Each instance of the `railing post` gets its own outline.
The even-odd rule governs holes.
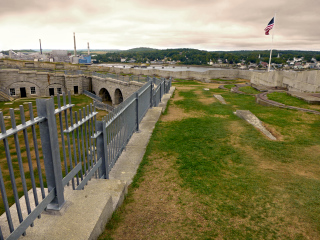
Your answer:
[[[163,86],[162,88],[162,82],[160,82],[160,90],[159,88],[160,93],[160,97],[159,102],[161,102],[162,94],[162,90]]]
[[[62,175],[60,153],[58,138],[57,127],[55,115],[54,111],[55,111],[54,103],[53,99],[36,99],[37,111],[39,117],[44,117],[47,119],[39,124],[40,135],[44,160],[45,169],[46,175],[46,180],[49,193],[50,192],[55,189],[55,197],[51,203],[47,207],[47,209],[52,210],[60,210],[65,203],[64,196],[64,190],[62,182]]]
[[[149,80],[149,77],[148,79],[150,84],[150,108],[154,107],[153,106],[153,98],[154,90],[152,80]]]
[[[106,125],[106,121],[104,120],[102,121],[97,121],[97,123],[96,127],[97,127],[96,131],[101,133],[100,134],[97,138],[97,157],[98,161],[101,157],[102,159],[102,164],[100,168],[101,170],[101,176],[104,176],[104,179],[109,179],[109,168],[107,150],[107,142]]]
[[[136,93],[136,131],[139,132],[139,110],[138,112],[139,108],[139,93]]]

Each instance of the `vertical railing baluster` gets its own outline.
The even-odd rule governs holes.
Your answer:
[[[92,167],[93,168],[94,165],[93,160],[93,155],[92,140],[91,136],[92,136],[91,128],[90,115],[90,110],[88,105],[87,108],[87,116],[89,117],[88,124],[88,132],[89,144],[90,148],[89,146],[90,152],[90,164],[91,162],[90,171]]]
[[[87,161],[87,170],[89,173],[90,169],[90,156],[89,151],[88,136],[88,121],[86,121],[84,129],[85,129],[85,137],[86,145]],[[84,118],[87,118],[86,113],[86,109],[84,106],[83,109]]]
[[[35,180],[33,168],[31,156],[29,141],[28,136],[27,128],[26,127],[23,131],[25,145],[26,149],[27,157],[29,168],[31,181],[33,192],[35,204],[35,206],[38,206],[39,202],[38,203],[38,198],[37,193]],[[23,107],[22,105],[19,106],[20,110],[20,116],[22,125],[26,125],[24,108]]]
[[[85,142],[84,133],[84,129],[83,125],[85,125],[85,123],[83,124],[81,124],[81,135],[82,151],[82,155],[83,163],[84,173],[85,177],[87,175],[86,170],[86,162],[85,149],[84,140]],[[80,108],[79,113],[79,115],[80,121],[84,121],[86,119],[82,118],[82,111]]]
[[[72,157],[71,145],[70,140],[70,133],[67,133],[67,138],[68,150],[69,162],[70,172],[73,168]],[[67,131],[69,129],[68,118],[68,113],[67,109],[64,110],[65,120],[66,127]],[[64,92],[63,95],[63,102],[64,106],[68,105],[66,103],[66,96]],[[72,187],[74,191],[75,189],[75,185],[74,178],[72,178]]]
[[[65,143],[63,128],[62,113],[63,112],[59,111],[59,123],[60,127],[61,141],[63,153],[64,164],[65,170],[65,175],[69,174],[68,173],[67,158],[66,156]],[[58,92],[57,97],[58,109],[60,110],[61,108],[61,104],[60,95]],[[69,182],[68,185],[69,187]]]
[[[114,119],[110,125],[110,132],[111,148],[111,168],[112,168],[114,164],[115,150],[115,124]],[[113,118],[115,118],[116,112],[118,110],[115,110],[114,113]]]
[[[14,230],[14,226],[13,225],[10,211],[6,192],[2,174],[1,166],[0,168],[0,186],[1,194],[3,201],[7,219],[10,231],[11,232],[15,231]],[[16,186],[14,177],[15,176],[10,174],[13,173],[12,163],[11,162],[9,146],[7,138],[3,139],[7,160],[12,164],[8,164],[10,176],[12,187],[14,192],[16,191]],[[5,135],[6,131],[3,118],[3,114],[4,113],[0,112],[0,119],[1,133]],[[21,213],[21,211],[18,211],[20,208],[19,198],[18,199],[17,211],[19,216],[19,212]],[[16,201],[16,197],[15,192],[14,195]],[[9,156],[9,160],[8,160],[8,156]],[[19,219],[20,221],[20,216]]]
[[[81,182],[83,179],[83,171],[82,167],[81,154],[80,142],[79,129],[79,125],[77,128],[77,138],[78,150],[79,162],[81,165],[80,174],[81,172]],[[75,124],[79,124],[78,119],[78,114],[79,113],[75,112]]]
[[[90,105],[90,113],[91,129],[91,136],[94,136],[95,132],[95,122],[93,116],[92,118],[93,110],[91,102]],[[97,161],[95,152],[96,152],[95,148],[96,144],[95,143],[95,139],[92,139],[93,155],[94,165],[95,165]],[[95,172],[95,178],[97,178],[97,172]]]
[[[72,133],[72,145],[73,143],[74,164],[76,166],[78,162],[77,159],[77,152],[76,147],[77,149],[75,142],[75,130],[73,130]],[[73,119],[73,114],[72,107],[69,108],[70,118],[70,126],[72,127],[74,126]],[[79,175],[77,172],[76,176],[77,186],[79,185]],[[71,105],[71,96],[70,92],[68,93],[69,105]]]
[[[17,156],[18,163],[20,172],[21,182],[23,187],[23,191],[25,196],[25,200],[28,214],[32,213],[31,212],[30,201],[29,202],[28,190],[26,185],[26,181],[24,171],[22,160],[21,152],[18,135],[16,132],[14,135],[13,133],[15,145]],[[15,130],[16,128],[16,123],[15,118],[14,109],[10,108],[10,113],[12,129]],[[33,223],[30,225],[33,226]]]

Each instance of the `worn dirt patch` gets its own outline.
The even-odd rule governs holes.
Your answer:
[[[283,137],[279,131],[278,131],[272,126],[266,123],[262,122],[262,124],[275,138],[280,141],[283,141]]]
[[[181,187],[182,182],[175,167],[175,158],[166,156],[166,154],[158,155],[152,155],[151,163],[145,169],[147,173],[144,177],[144,180],[134,192],[133,197],[133,201],[127,204],[124,218],[112,236],[115,239],[122,239],[120,240],[131,239],[186,239],[193,235],[192,239],[196,239],[200,232],[208,231],[208,220],[204,219],[198,211],[204,211],[206,207],[199,203],[196,196],[187,190]],[[189,228],[194,222],[198,224],[196,228]]]
[[[167,122],[172,121],[180,121],[187,118],[195,118],[200,117],[205,115],[205,113],[197,111],[194,111],[186,112],[182,109],[173,105],[168,107],[168,112],[166,115],[162,115],[161,117],[161,121]]]
[[[213,89],[216,88],[217,88],[221,85],[223,84],[211,83],[207,83],[203,85],[204,87]]]
[[[171,98],[171,101],[175,102],[173,101],[179,101],[184,99],[185,98],[180,95],[180,91],[178,89],[177,91],[176,89],[175,94],[173,98]]]
[[[205,105],[209,105],[217,101],[214,97],[209,97],[211,98],[198,98],[197,100],[203,104]]]
[[[176,88],[176,90],[193,90],[196,88],[193,86],[175,86]]]
[[[182,100],[185,98],[179,95],[180,91],[176,89],[174,97],[170,100],[172,100],[172,103],[169,107],[168,105],[167,113],[166,115],[162,115],[161,118],[161,120],[165,122],[174,121],[180,121],[187,118],[192,118],[202,116],[206,115],[205,114],[205,113],[197,111],[192,111],[186,112],[181,108],[177,107],[174,103],[176,101]]]
[[[219,118],[225,118],[223,119],[229,118],[229,115],[223,115],[215,114],[212,116]]]

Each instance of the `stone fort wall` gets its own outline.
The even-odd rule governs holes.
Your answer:
[[[19,98],[25,93],[25,97],[35,97],[50,96],[50,95],[69,91],[73,94],[81,94],[83,90],[94,91],[98,96],[102,89],[108,90],[113,103],[118,103],[118,99],[115,99],[120,96],[116,92],[116,90],[121,92],[123,99],[128,97],[139,89],[144,83],[132,82],[124,82],[112,79],[105,79],[93,76],[83,74],[81,75],[66,75],[63,73],[55,73],[31,71],[26,71],[15,69],[2,69],[0,72],[0,89],[15,98]],[[12,90],[14,93],[12,96]]]
[[[232,69],[211,70],[204,72],[180,71],[175,72],[156,69],[150,69],[146,70],[142,69],[108,67],[92,65],[93,66],[78,65],[74,65],[66,63],[51,63],[20,61],[2,59],[0,61],[0,65],[10,66],[29,67],[50,69],[55,70],[55,69],[78,70],[101,71],[106,71],[114,73],[119,73],[139,75],[157,76],[166,78],[170,77],[177,78],[193,79],[201,81],[208,81],[212,79],[233,79],[240,78],[250,80],[251,83],[268,86],[276,87],[286,87],[289,91],[312,92],[320,92],[320,71],[318,70],[303,71],[299,72],[293,71],[283,71],[259,72],[246,70]],[[71,86],[75,82],[68,82],[65,88],[72,91]],[[86,81],[82,80],[82,88],[87,91],[87,86]],[[97,90],[97,86],[94,91],[98,94]]]

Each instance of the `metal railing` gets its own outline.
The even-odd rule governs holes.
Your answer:
[[[83,89],[83,94],[93,99],[94,100],[94,104],[96,108],[110,112],[114,110],[114,107],[112,106],[102,102],[102,98],[88,91],[84,90]]]
[[[108,104],[98,101],[94,100],[94,104],[97,109],[104,110],[110,112],[114,110],[114,107]]]
[[[84,94],[89,97],[97,101],[102,102],[102,98],[96,95],[95,94],[85,90],[83,90],[83,94]]]
[[[109,78],[121,81],[129,82],[132,81],[142,82],[146,82],[148,81],[148,77],[139,76],[131,75],[112,74],[108,73],[104,74],[95,72],[91,72],[92,76],[94,76],[102,78]]]
[[[79,75],[83,74],[83,71],[81,70],[65,70],[64,73],[66,75]]]
[[[0,185],[2,200],[8,226],[0,226],[0,239],[16,239],[23,235],[29,226],[33,227],[33,222],[36,218],[40,218],[41,214],[45,209],[60,210],[65,203],[64,188],[69,187],[75,190],[83,189],[91,178],[103,178],[108,179],[109,173],[134,132],[139,130],[139,124],[150,107],[158,105],[163,94],[169,91],[171,80],[160,79],[155,90],[153,81],[149,81],[112,111],[101,121],[96,120],[97,113],[92,105],[83,108],[78,111],[74,111],[74,106],[71,102],[71,95],[62,94],[62,105],[60,95],[57,96],[56,107],[53,99],[36,99],[36,109],[39,116],[35,117],[32,103],[27,104],[29,114],[25,114],[24,106],[19,107],[20,115],[16,120],[14,109],[10,109],[11,128],[6,130],[7,118],[6,120],[0,111],[0,138],[3,142],[3,148],[5,153],[6,165],[0,163]],[[22,211],[21,204],[25,204],[27,212]],[[12,214],[17,214],[18,218],[16,222]],[[12,191],[13,197],[7,196]],[[14,203],[10,200],[14,197]],[[21,196],[25,197],[19,200]]]

